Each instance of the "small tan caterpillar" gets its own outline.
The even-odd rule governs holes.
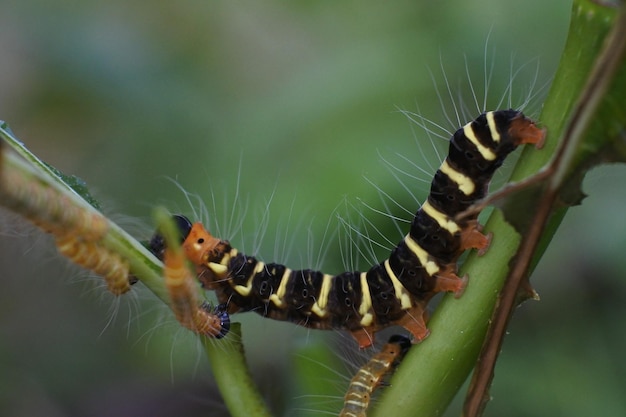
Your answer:
[[[23,172],[18,172],[0,165],[0,198],[3,205],[19,213],[40,228],[54,236],[59,252],[75,263],[104,277],[110,291],[116,296],[128,291],[133,280],[129,278],[129,265],[120,256],[108,250],[101,242],[110,227],[106,218],[94,209],[77,204],[52,185],[43,183],[35,174],[31,176]],[[0,152],[4,151],[4,145],[0,141]]]
[[[0,166],[0,195],[4,206],[20,214],[45,231],[59,237],[74,233],[81,235],[87,240],[94,241],[101,239],[106,233],[108,229],[108,224],[106,218],[96,211],[74,204],[69,198],[52,186],[43,184],[35,176],[26,178],[12,170],[6,169]],[[0,150],[4,147],[0,146]]]
[[[338,417],[366,417],[372,393],[376,390],[386,376],[392,372],[402,359],[411,346],[411,341],[407,337],[399,335],[393,335],[383,347],[381,351],[373,356],[364,366],[359,369],[351,381],[345,397],[344,406]]]
[[[450,142],[448,155],[435,174],[427,200],[415,214],[409,232],[392,251],[388,258],[364,272],[349,271],[334,275],[308,269],[296,271],[278,263],[265,263],[239,252],[227,241],[214,237],[199,223],[192,224],[183,216],[175,216],[184,240],[183,245],[187,258],[196,266],[198,278],[206,289],[214,290],[220,303],[225,304],[228,312],[253,311],[272,319],[289,321],[314,329],[349,329],[361,348],[372,345],[375,332],[391,325],[404,326],[418,342],[428,335],[424,314],[427,303],[437,292],[451,292],[459,296],[464,290],[467,278],[457,277],[457,260],[464,251],[472,248],[485,251],[490,239],[482,233],[476,215],[457,220],[457,216],[486,196],[489,183],[495,171],[517,146],[524,144],[542,145],[546,133],[519,111],[510,109],[484,113],[455,132]],[[153,237],[151,249],[157,256],[164,251],[158,234]]]
[[[117,296],[125,293],[130,290],[131,283],[133,283],[129,277],[129,267],[128,262],[98,243],[83,240],[73,234],[67,234],[56,239],[56,244],[59,252],[75,263],[100,275],[105,279],[109,291]]]

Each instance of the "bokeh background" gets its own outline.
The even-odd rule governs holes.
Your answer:
[[[206,205],[212,227],[245,251],[295,266],[319,266],[336,273],[347,264],[365,266],[350,239],[358,240],[358,232],[347,233],[337,214],[363,232],[364,217],[393,241],[400,236],[393,223],[367,206],[406,218],[411,216],[390,201],[413,212],[427,191],[430,174],[440,161],[430,142],[440,149],[446,144],[409,121],[399,110],[418,111],[449,131],[459,126],[447,88],[472,118],[478,114],[467,79],[470,75],[481,110],[485,89],[490,109],[513,85],[512,104],[519,105],[533,91],[528,113],[536,117],[565,42],[571,1],[512,1],[282,2],[278,1],[94,2],[6,0],[0,3],[0,116],[34,153],[65,172],[85,179],[107,213],[140,239],[151,234],[151,209],[159,204],[192,216],[202,211],[199,201],[184,192],[196,194]],[[5,210],[0,215],[0,416],[121,416],[228,415],[212,382],[210,370],[192,336],[178,329],[167,309],[139,287],[118,301],[106,293],[99,281],[57,256],[51,240]],[[584,205],[571,211],[532,279],[543,301],[525,304],[515,316],[498,367],[487,416],[619,416],[626,415],[625,306],[626,239],[624,169],[614,168],[593,171],[586,182],[589,196]],[[301,416],[338,411],[348,378],[363,358],[354,353],[354,344],[340,333],[313,332],[247,314],[240,316],[251,369],[276,415]],[[459,415],[458,400],[445,415]],[[486,89],[484,73],[494,74]],[[413,181],[398,170],[417,176]]]

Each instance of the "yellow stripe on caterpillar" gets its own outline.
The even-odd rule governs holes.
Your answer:
[[[209,269],[216,274],[216,275],[221,276],[225,275],[228,271],[228,267],[225,265],[220,264],[212,262],[211,261],[208,265]]]
[[[324,317],[326,314],[326,308],[330,291],[332,284],[333,276],[328,274],[324,274],[322,284],[318,298],[310,310],[319,317]]]
[[[391,280],[395,290],[395,297],[399,300],[401,304],[401,308],[404,310],[408,309],[412,307],[411,297],[406,289],[398,279],[392,269],[389,263],[389,258],[384,263],[385,268]]]
[[[432,218],[444,229],[448,231],[453,235],[461,230],[459,226],[449,217],[443,213],[434,208],[427,200],[422,206],[422,210]]]
[[[359,313],[362,317],[360,321],[360,324],[365,327],[371,325],[373,321],[374,317],[372,313],[372,304],[371,295],[369,287],[367,283],[367,274],[363,271],[360,275],[361,290],[362,294],[362,298],[361,303],[359,307]]]
[[[501,137],[500,136],[495,119],[494,113],[495,112],[491,111],[486,113],[486,117],[490,131],[493,141],[497,143],[500,142]]]
[[[463,132],[468,139],[476,146],[479,152],[485,160],[492,161],[496,159],[496,156],[494,152],[480,143],[473,130],[472,125],[473,122],[470,122],[463,127]]]
[[[433,276],[439,272],[440,268],[435,262],[429,259],[429,255],[408,233],[404,239],[407,246],[418,258],[421,264],[425,269],[429,276]]]
[[[439,169],[442,173],[446,175],[459,186],[459,188],[464,194],[468,196],[474,193],[476,188],[474,183],[472,179],[459,172],[448,164],[446,159],[442,164]]]
[[[238,252],[237,249],[232,249],[229,253],[225,253],[220,262],[220,263],[213,262],[209,262],[207,266],[210,270],[220,278],[226,276],[228,272],[228,265],[231,258],[237,255]]]
[[[250,276],[245,286],[241,285],[235,285],[234,290],[238,293],[243,296],[248,296],[252,290],[254,277],[258,274],[262,272],[265,267],[265,263],[259,261],[256,265],[254,271]]]
[[[286,290],[288,282],[292,272],[292,270],[286,267],[285,270],[276,293],[270,295],[269,299],[275,305],[280,308],[284,306],[283,299],[284,295],[286,294]]]

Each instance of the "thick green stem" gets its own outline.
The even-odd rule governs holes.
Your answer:
[[[517,251],[520,240],[519,234],[508,225],[499,211],[495,211],[487,223],[486,231],[493,232],[494,236],[489,250],[485,256],[479,258],[472,254],[463,266],[462,272],[470,275],[470,285],[461,299],[455,300],[450,297],[444,299],[430,321],[431,336],[410,352],[392,381],[392,387],[388,389],[372,416],[437,416],[443,413],[473,368],[484,339],[493,310],[509,270],[509,262]],[[574,5],[568,40],[551,92],[546,102],[540,122],[548,128],[548,142],[543,150],[526,149],[511,179],[519,180],[535,173],[549,161],[558,146],[558,141],[569,121],[572,110],[576,104],[615,16],[614,10],[598,6],[587,1],[579,0]],[[545,230],[547,240],[551,237],[565,212],[561,209],[551,220]]]

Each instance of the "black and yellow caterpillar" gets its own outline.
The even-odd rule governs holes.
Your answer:
[[[182,233],[183,248],[188,259],[195,265],[198,278],[205,288],[215,291],[219,302],[226,305],[228,313],[251,311],[276,320],[286,320],[314,329],[345,329],[350,331],[361,347],[371,346],[375,331],[391,325],[402,325],[419,341],[428,335],[424,314],[427,302],[437,293],[444,291],[461,295],[467,280],[457,276],[457,260],[465,250],[473,248],[484,251],[489,246],[489,238],[482,233],[476,214],[458,221],[458,216],[473,204],[486,196],[489,183],[495,171],[516,147],[523,144],[534,144],[540,148],[546,133],[521,112],[511,109],[484,113],[455,132],[450,142],[448,155],[435,174],[427,200],[416,213],[408,233],[392,251],[388,258],[364,272],[347,271],[334,276],[310,269],[294,270],[278,263],[265,263],[239,252],[227,241],[214,237],[199,223],[192,224],[185,216],[175,216]],[[153,237],[150,248],[157,256],[164,250],[158,234]]]

